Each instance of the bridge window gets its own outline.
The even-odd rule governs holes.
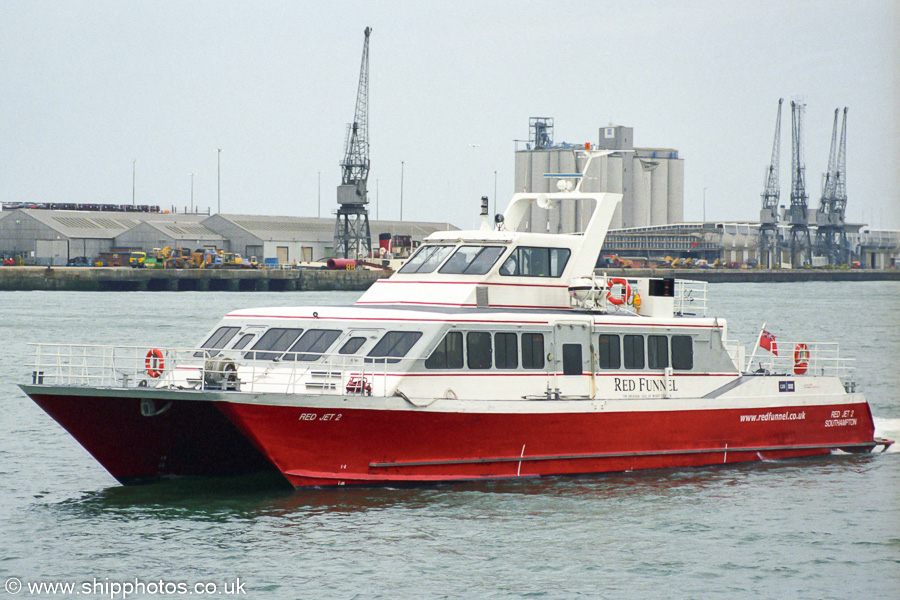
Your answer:
[[[501,267],[499,273],[506,276],[541,277],[561,277],[570,256],[570,250],[562,248],[517,247]]]
[[[256,335],[252,333],[246,333],[241,336],[236,343],[232,346],[231,350],[242,350]]]
[[[648,338],[648,367],[651,369],[664,369],[668,367],[668,340],[667,336],[650,335]]]
[[[201,348],[212,350],[217,350],[223,348],[237,333],[241,327],[219,327],[201,346]],[[207,357],[216,356],[219,352],[195,352],[194,357]]]
[[[671,340],[672,367],[676,370],[692,370],[693,366],[693,361],[692,340],[691,336],[684,336],[674,335]]]
[[[620,339],[619,335],[611,335],[601,334],[598,339],[598,361],[600,369],[619,369],[621,365]]]
[[[339,350],[339,354],[348,355],[356,353],[366,341],[366,337],[352,337],[347,340]]]
[[[454,247],[453,245],[428,245],[422,247],[408,260],[399,271],[401,273],[428,273],[433,272],[450,253]]]
[[[499,369],[516,369],[518,366],[518,350],[517,335],[514,333],[496,333],[494,336],[494,357],[495,367]]]
[[[644,338],[640,335],[625,335],[623,347],[624,353],[624,367],[627,369],[643,369],[645,364],[644,355]]]
[[[448,332],[425,362],[426,369],[461,369],[463,366],[463,338],[461,332]]]
[[[341,334],[341,330],[322,330],[312,329],[306,331],[290,349],[290,350],[285,356],[285,360],[308,361],[315,361],[321,357]]]
[[[501,247],[460,246],[438,272],[448,274],[462,274],[481,275],[487,273],[503,252],[505,248]]]
[[[490,369],[492,365],[491,358],[491,334],[487,332],[469,332],[466,336],[466,344],[467,364],[469,369]]]
[[[522,358],[522,367],[525,369],[544,369],[544,336],[540,333],[523,333],[521,336]]]
[[[405,356],[422,335],[422,332],[414,331],[388,331],[379,341],[368,354],[367,362],[377,362],[371,358],[388,358],[388,361],[376,361],[380,363],[383,362],[394,363],[399,362],[399,359]]]
[[[297,339],[303,331],[303,329],[282,328],[270,328],[258,341],[245,356],[254,360],[278,360],[282,355]]]

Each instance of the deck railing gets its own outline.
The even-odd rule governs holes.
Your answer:
[[[674,300],[674,313],[678,315],[687,315],[706,316],[708,307],[707,300],[707,282],[703,281],[687,280],[675,279]]]
[[[285,354],[275,361],[254,359],[251,351],[215,350],[196,348],[154,348],[127,346],[48,344],[30,344],[35,350],[32,372],[33,383],[40,384],[118,388],[160,388],[194,390],[214,389],[253,392],[382,395],[392,394],[389,369],[402,359],[388,357],[372,357],[304,352]]]
[[[854,359],[841,357],[839,344],[828,342],[795,342],[778,340],[778,355],[773,355],[769,351],[758,348],[749,360],[747,371],[751,373],[761,373],[791,376],[833,376],[849,382],[855,370],[853,366]]]

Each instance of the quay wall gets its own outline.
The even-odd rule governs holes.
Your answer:
[[[341,270],[261,270],[198,269],[176,270],[133,269],[128,267],[0,267],[0,291],[24,291],[45,290],[68,291],[326,291],[337,290],[360,291],[367,289],[377,279],[389,276],[389,272],[368,270],[345,271]],[[883,270],[864,269],[844,270],[773,270],[749,269],[625,269],[606,268],[595,271],[611,277],[668,277],[706,281],[712,283],[739,282],[859,281],[900,281],[900,269]]]
[[[388,276],[388,272],[368,270],[281,270],[247,269],[136,269],[125,267],[0,267],[0,291],[31,291],[42,290],[65,291],[321,291],[338,290],[361,291],[367,289],[375,280]]]

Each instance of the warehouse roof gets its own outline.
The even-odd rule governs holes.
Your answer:
[[[191,239],[213,241],[220,241],[224,239],[223,236],[207,228],[195,220],[191,221],[176,220],[172,221],[148,221],[137,226],[151,227],[164,235],[176,239]]]
[[[249,234],[262,240],[307,241],[311,233],[322,240],[333,239],[336,219],[307,217],[250,215],[219,214],[209,218],[220,217]],[[445,222],[385,221],[370,221],[370,230],[373,237],[383,232],[398,235],[410,235],[415,238],[421,238],[436,231],[457,228]]]
[[[65,211],[34,209],[19,209],[6,215],[23,214],[69,238],[94,238],[98,239],[113,238],[143,222],[150,220],[169,221],[177,220],[196,224],[207,215],[151,213],[136,213],[81,211]]]

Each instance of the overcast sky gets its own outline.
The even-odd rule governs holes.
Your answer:
[[[514,139],[527,139],[529,116],[554,117],[556,142],[597,142],[599,128],[613,123],[633,127],[635,145],[677,148],[685,162],[685,219],[700,220],[704,187],[708,220],[757,220],[765,169],[770,157],[778,97],[787,100],[782,125],[782,204],[790,194],[790,99],[801,97],[807,103],[805,156],[810,204],[817,207],[828,156],[834,108],[849,106],[847,153],[848,218],[878,227],[900,228],[900,1],[813,1],[481,2],[316,2],[64,1],[0,0],[0,201],[131,203],[134,158],[137,204],[189,205],[193,172],[194,205],[217,209],[217,148],[221,148],[221,212],[316,216],[321,172],[321,213],[327,217],[335,210],[346,124],[353,118],[365,26],[373,27],[370,44],[370,216],[385,219],[400,218],[401,161],[405,161],[403,219],[441,221],[471,227],[480,195],[494,196],[495,174],[501,207],[513,191]]]

